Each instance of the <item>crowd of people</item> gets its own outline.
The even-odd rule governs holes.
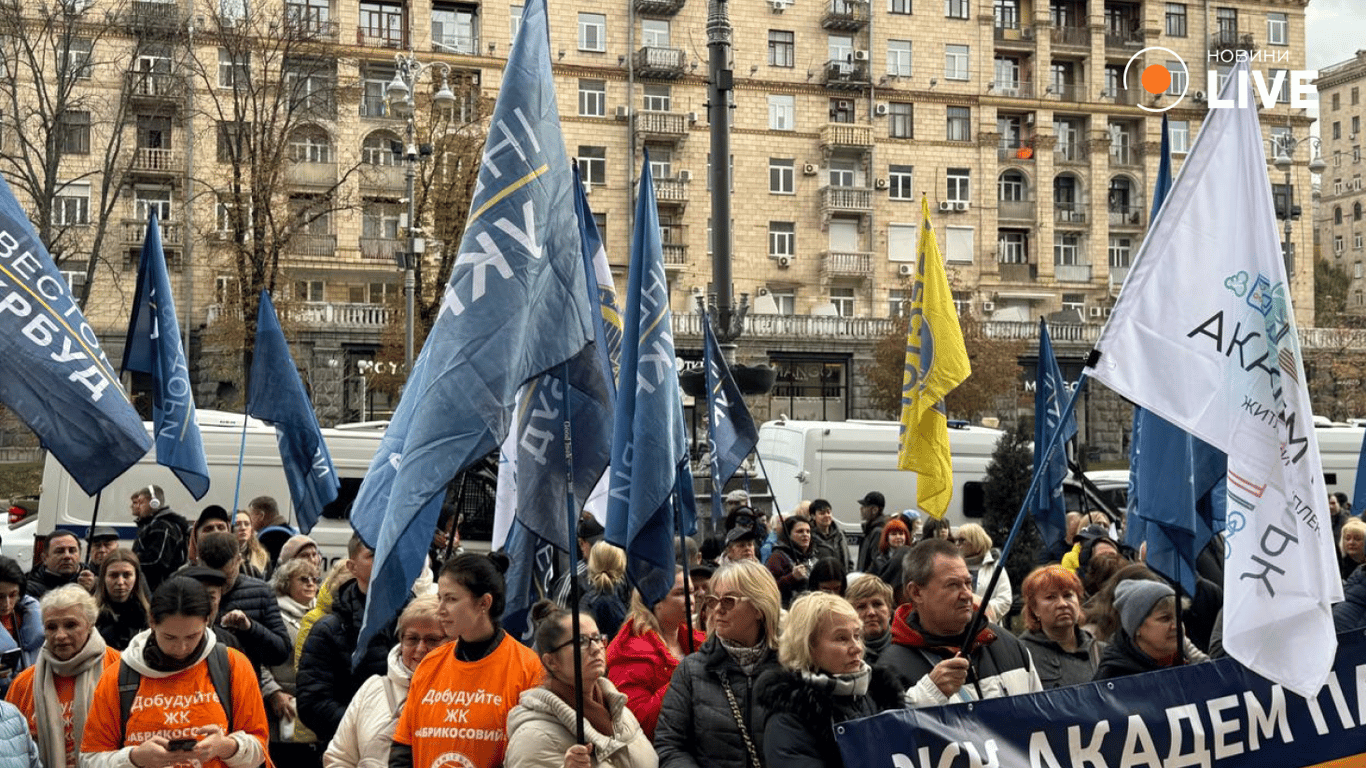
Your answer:
[[[34,768],[162,768],[195,763],[213,768],[451,768],[465,766],[521,768],[843,766],[834,731],[841,721],[886,711],[1016,695],[1206,661],[1220,655],[1221,557],[1217,539],[1200,559],[1197,594],[1181,595],[1123,544],[1119,521],[1101,513],[1070,515],[1065,540],[1045,543],[1038,567],[1014,585],[989,534],[975,522],[954,526],[910,512],[890,515],[876,490],[859,499],[863,539],[852,553],[827,500],[814,500],[766,522],[741,491],[727,495],[724,534],[679,547],[674,587],[652,605],[628,585],[625,553],[603,540],[603,527],[587,516],[577,529],[582,568],[563,575],[531,612],[529,633],[515,638],[505,627],[505,557],[459,552],[419,578],[403,611],[359,647],[375,554],[354,535],[344,560],[325,574],[317,543],[287,526],[272,499],[260,496],[237,514],[209,505],[192,522],[168,509],[155,485],[132,496],[138,541],[123,549],[113,528],[91,530],[85,558],[77,535],[54,530],[30,573],[0,556],[0,739],[13,764]],[[1348,598],[1335,614],[1340,630],[1366,625],[1365,525],[1336,497],[1332,511]]]

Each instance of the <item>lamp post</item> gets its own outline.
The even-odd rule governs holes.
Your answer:
[[[423,71],[433,66],[441,69],[441,87],[432,97],[432,107],[445,110],[454,107],[457,99],[449,87],[450,66],[442,61],[432,64],[419,62],[410,51],[406,56],[396,53],[396,73],[386,92],[390,107],[396,115],[406,117],[406,141],[401,151],[406,164],[407,224],[407,249],[396,257],[396,261],[404,273],[405,315],[405,377],[411,374],[414,358],[415,297],[416,289],[415,269],[417,260],[425,249],[425,240],[418,236],[420,230],[416,223],[415,178],[417,163],[432,154],[431,144],[425,144],[420,148],[415,142],[415,122],[416,112],[415,89]]]
[[[1284,136],[1274,138],[1276,154],[1272,164],[1284,173],[1285,201],[1283,210],[1278,212],[1284,218],[1284,236],[1283,253],[1288,281],[1292,278],[1294,269],[1291,238],[1294,215],[1294,190],[1291,173],[1294,163],[1295,152],[1303,143],[1312,147],[1313,156],[1308,165],[1308,170],[1313,174],[1322,174],[1326,169],[1327,165],[1321,154],[1321,141],[1316,137],[1310,136],[1298,138],[1287,132]]]

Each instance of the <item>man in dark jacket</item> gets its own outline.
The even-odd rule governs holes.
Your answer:
[[[187,562],[187,541],[189,525],[186,519],[166,506],[164,492],[158,486],[150,485],[132,493],[130,508],[137,525],[137,538],[133,546],[134,553],[138,555],[149,593]]]
[[[219,624],[232,630],[241,642],[247,657],[258,668],[281,664],[289,660],[291,652],[288,633],[285,627],[273,591],[262,581],[240,573],[242,559],[235,536],[227,532],[216,532],[202,536],[198,545],[201,565],[221,572],[224,576],[223,594],[219,603]]]
[[[911,547],[903,567],[909,604],[899,607],[892,621],[892,642],[881,654],[876,665],[893,673],[906,691],[907,706],[931,706],[1042,691],[1042,685],[1026,648],[1002,627],[989,623],[975,636],[969,659],[960,654],[965,632],[974,615],[972,577],[957,546],[944,539],[932,538]]]
[[[50,590],[69,584],[76,583],[88,590],[93,590],[96,580],[95,576],[90,570],[82,568],[80,554],[80,543],[74,532],[57,530],[46,536],[46,546],[42,562],[36,564],[28,575],[24,593],[39,600]]]
[[[882,528],[890,520],[884,513],[886,502],[883,494],[876,491],[870,491],[859,501],[863,532],[863,537],[859,548],[857,570],[861,572],[868,572],[878,553]]]

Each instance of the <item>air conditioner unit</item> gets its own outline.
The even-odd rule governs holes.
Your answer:
[[[1088,308],[1088,313],[1089,317],[1094,318],[1099,318],[1103,316],[1102,307],[1098,306],[1092,306]]]
[[[769,295],[770,291],[767,287],[761,287],[757,289],[757,296],[765,296]]]
[[[982,302],[982,309],[983,313],[988,314],[993,313],[995,309],[995,305],[993,301],[988,300]]]
[[[683,182],[690,182],[692,179],[692,171],[684,169],[679,171],[678,176],[679,180]]]
[[[616,119],[620,120],[624,120],[628,118],[630,114],[630,107],[625,105],[616,106],[615,115]]]
[[[1206,93],[1202,90],[1197,90],[1192,94],[1192,98],[1195,103],[1204,103],[1206,100]]]
[[[698,122],[699,116],[696,111],[687,113],[687,118],[690,123],[694,123]]]
[[[913,275],[915,271],[915,264],[902,264],[898,266],[898,274],[903,277],[908,277]]]
[[[1036,117],[1034,113],[1029,113],[1026,117],[1025,123],[1030,126],[1035,125]]]
[[[806,163],[803,167],[803,174],[809,176],[815,176],[818,172],[818,166],[813,163]]]
[[[879,103],[875,105],[874,112],[876,116],[884,116],[888,114],[889,108],[887,104],[883,103]]]
[[[783,255],[776,258],[777,264],[780,268],[786,268],[791,266],[792,262],[792,256]]]
[[[888,180],[883,178],[879,178],[875,180],[875,188],[879,190],[883,190],[888,188]]]
[[[950,201],[941,201],[939,208],[941,212],[946,212],[954,210],[954,203]]]
[[[954,203],[955,211],[963,212],[969,210],[969,203],[965,201],[958,201]]]
[[[778,13],[782,13],[785,9],[791,5],[790,0],[770,0],[770,6],[773,12]]]
[[[855,50],[853,53],[853,61],[865,62],[869,60],[869,51],[865,50]]]

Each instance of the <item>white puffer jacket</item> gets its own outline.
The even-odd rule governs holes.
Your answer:
[[[323,754],[324,768],[387,768],[394,730],[409,689],[412,673],[401,661],[400,647],[396,646],[390,652],[387,659],[388,671],[384,676],[374,675],[364,682],[348,706],[335,735]]]
[[[543,686],[522,692],[519,705],[510,710],[508,721],[508,743],[504,761],[505,768],[561,768],[565,753],[575,740],[576,717],[574,708]],[[627,697],[617,691],[614,685],[604,676],[598,682],[614,726],[614,734],[603,735],[585,721],[584,727],[586,740],[594,746],[593,765],[614,768],[658,768],[656,752],[635,717],[626,706]]]

